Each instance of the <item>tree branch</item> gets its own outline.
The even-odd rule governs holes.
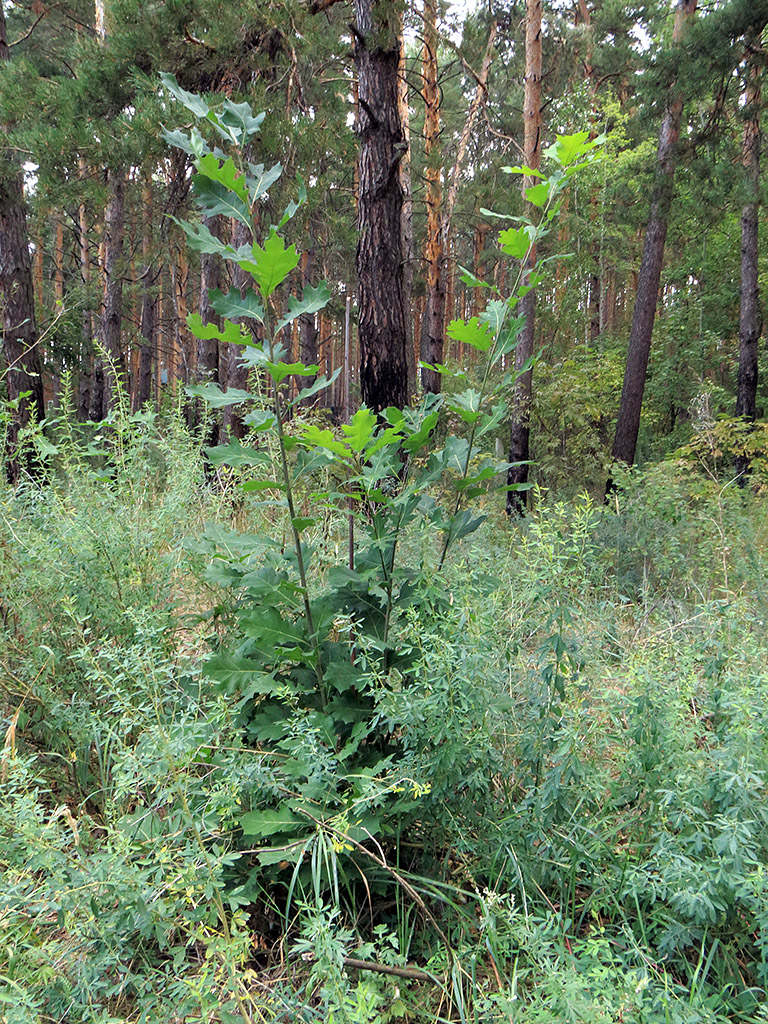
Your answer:
[[[43,19],[49,13],[56,8],[62,6],[62,0],[44,9],[39,15],[28,30],[18,39],[7,44],[11,48],[15,46],[29,38],[37,26]]]
[[[365,970],[420,981],[427,981],[440,984],[430,973],[417,969],[400,967],[372,962],[350,957],[344,957],[344,966],[359,970]]]

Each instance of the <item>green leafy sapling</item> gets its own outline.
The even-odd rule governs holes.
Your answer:
[[[373,727],[373,702],[363,660],[352,661],[348,644],[337,638],[339,617],[354,617],[358,641],[367,627],[371,637],[385,643],[388,617],[369,568],[330,570],[326,587],[311,596],[308,573],[311,550],[304,538],[316,519],[299,513],[295,489],[320,466],[342,465],[346,475],[342,492],[325,496],[327,505],[354,500],[360,509],[384,501],[384,479],[396,478],[401,464],[396,449],[414,418],[382,429],[368,409],[359,410],[338,437],[310,425],[294,437],[287,432],[291,409],[329,385],[334,378],[317,377],[319,366],[290,361],[284,337],[295,318],[322,310],[330,296],[326,285],[304,289],[301,300],[290,295],[286,311],[279,312],[274,295],[300,260],[297,250],[280,234],[303,200],[294,201],[262,240],[255,236],[264,197],[280,178],[279,164],[268,170],[245,159],[244,150],[263,121],[246,106],[226,100],[215,106],[181,89],[171,75],[162,77],[165,91],[215,130],[227,143],[227,151],[209,145],[198,130],[165,132],[167,141],[191,155],[194,168],[193,193],[204,213],[232,216],[247,228],[251,240],[236,248],[216,238],[204,224],[180,223],[192,247],[236,264],[251,278],[246,291],[214,292],[210,298],[223,326],[205,323],[194,313],[187,324],[195,336],[243,345],[243,362],[271,382],[270,399],[265,407],[253,393],[210,384],[188,387],[188,393],[217,407],[246,402],[253,407],[246,420],[254,440],[246,446],[236,439],[207,451],[212,462],[258,471],[242,486],[284,512],[294,543],[287,549],[255,537],[248,554],[228,568],[228,581],[240,581],[243,597],[238,615],[240,638],[235,652],[215,654],[206,665],[207,676],[238,699],[246,735],[258,746],[271,746],[280,763],[293,763],[295,772],[279,810],[253,808],[243,816],[242,827],[249,837],[286,845],[278,859],[295,856],[315,830],[315,815],[330,817],[352,813],[359,821],[370,790],[391,765],[385,749],[366,743]],[[381,510],[372,518],[381,571],[392,575]],[[289,399],[281,386],[288,377],[312,377],[313,383]],[[259,436],[269,435],[278,458],[269,459]],[[425,444],[428,432],[414,423],[410,435]],[[253,324],[262,340],[257,342],[248,324]],[[376,831],[374,818],[366,826]]]
[[[463,267],[461,280],[468,286],[488,289],[495,297],[488,302],[483,313],[468,320],[454,319],[447,327],[448,336],[486,355],[480,389],[470,388],[449,396],[446,400],[449,409],[468,426],[469,432],[458,479],[452,515],[446,524],[438,568],[442,568],[451,543],[457,539],[456,530],[467,522],[467,516],[462,514],[464,502],[481,494],[501,471],[514,467],[511,463],[494,462],[488,458],[473,468],[476,443],[506,420],[508,412],[505,398],[519,377],[530,369],[535,356],[518,368],[494,375],[494,371],[517,346],[525,319],[514,312],[520,300],[541,281],[544,260],[540,258],[531,265],[532,255],[548,233],[560,209],[563,193],[574,174],[593,163],[600,155],[604,136],[590,139],[588,131],[561,136],[543,153],[553,169],[547,175],[526,166],[502,167],[503,172],[540,179],[536,184],[525,189],[525,198],[540,212],[536,223],[526,215],[512,216],[482,209],[483,215],[512,221],[521,225],[499,231],[498,241],[501,251],[518,262],[517,278],[509,294],[503,298],[498,287],[480,279]],[[525,490],[532,484],[509,484],[503,490]],[[441,372],[451,372],[441,365],[433,368]]]
[[[245,148],[264,120],[264,113],[254,116],[249,104],[225,100],[215,109],[206,100],[181,88],[172,74],[161,75],[164,88],[193,114],[211,124],[227,144],[234,157],[210,146],[194,127],[189,133],[164,131],[166,141],[190,154],[194,162],[193,192],[198,203],[208,216],[225,215],[245,225],[252,239],[236,248],[217,239],[205,225],[179,222],[193,248],[233,262],[249,275],[255,287],[244,290],[214,291],[210,297],[215,312],[224,318],[222,327],[203,323],[198,313],[189,315],[186,323],[195,337],[248,346],[244,362],[265,372],[272,379],[273,414],[250,424],[253,430],[275,430],[279,452],[279,474],[250,482],[250,489],[263,488],[280,492],[290,521],[307,633],[314,650],[314,667],[321,693],[327,698],[307,582],[307,575],[287,455],[288,445],[284,430],[285,403],[279,386],[287,375],[316,377],[319,367],[283,361],[287,351],[281,343],[281,334],[297,317],[323,308],[331,295],[325,285],[306,291],[301,301],[292,296],[287,313],[277,320],[271,298],[300,260],[294,244],[288,246],[279,232],[296,212],[306,193],[286,209],[277,226],[272,226],[262,246],[255,238],[256,215],[269,189],[278,181],[283,170],[278,163],[269,170],[244,158]],[[216,385],[187,388],[188,394],[206,399],[217,407],[256,400],[256,396],[242,390],[221,391]],[[239,465],[264,465],[263,452],[248,451],[235,441],[213,453],[219,463],[234,455]],[[253,334],[244,327],[243,320],[259,323],[265,340],[261,346],[252,343]],[[323,377],[314,387],[328,385]]]
[[[196,313],[187,318],[192,334],[243,346],[243,362],[270,384],[268,403],[249,391],[200,384],[186,390],[216,408],[247,402],[251,442],[232,441],[206,451],[213,462],[256,472],[241,485],[284,514],[293,543],[288,547],[256,537],[220,575],[241,590],[235,650],[215,654],[206,664],[206,675],[238,700],[245,734],[256,746],[274,751],[279,808],[254,805],[241,822],[248,840],[271,843],[261,854],[262,862],[300,861],[320,822],[346,822],[357,843],[384,830],[395,792],[413,791],[396,777],[398,743],[394,734],[380,735],[377,693],[395,666],[405,682],[412,662],[408,646],[398,644],[396,626],[407,609],[426,611],[441,599],[431,578],[442,569],[451,546],[477,528],[485,517],[472,515],[467,504],[488,489],[509,464],[475,457],[479,441],[502,422],[507,410],[502,397],[516,376],[492,372],[516,344],[521,325],[514,308],[539,271],[523,282],[523,266],[532,246],[546,233],[566,181],[597,146],[581,136],[560,138],[550,153],[556,170],[537,187],[542,213],[540,225],[521,220],[521,227],[500,232],[502,250],[522,261],[516,289],[508,298],[477,278],[469,282],[495,293],[481,317],[450,322],[448,333],[486,355],[482,386],[445,397],[429,395],[413,409],[387,408],[379,418],[364,406],[336,431],[291,416],[296,405],[327,388],[334,378],[318,377],[319,367],[290,361],[286,332],[299,315],[321,311],[330,297],[325,283],[277,304],[274,299],[301,257],[281,233],[304,199],[303,191],[261,240],[256,234],[265,197],[281,177],[279,164],[267,169],[248,160],[244,153],[264,119],[245,104],[222,100],[215,107],[180,88],[172,76],[164,75],[163,89],[217,134],[227,149],[209,145],[199,130],[165,132],[166,140],[192,156],[194,197],[206,215],[223,214],[246,226],[250,239],[237,248],[216,238],[204,224],[180,223],[192,247],[238,265],[251,279],[246,291],[212,292],[212,305],[223,325],[205,324]],[[313,551],[307,539],[318,526],[317,508],[353,516],[357,540],[352,559],[309,574]],[[431,565],[404,563],[402,538],[419,521],[441,538]],[[440,447],[434,437],[444,406],[467,426],[467,437],[448,436]],[[314,382],[291,399],[283,384],[286,380],[311,376]],[[269,439],[277,458],[269,458],[261,439]],[[313,512],[304,515],[302,496]]]

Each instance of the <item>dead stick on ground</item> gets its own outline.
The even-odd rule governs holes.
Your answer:
[[[353,969],[364,970],[420,981],[428,981],[442,986],[441,982],[432,975],[420,969],[400,967],[385,964],[381,964],[349,957],[344,957],[344,965]]]

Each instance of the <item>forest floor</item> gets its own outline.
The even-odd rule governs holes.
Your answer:
[[[386,771],[368,779],[359,817],[337,813],[300,829],[302,857],[274,852],[268,836],[249,842],[246,821],[273,819],[276,837],[291,825],[278,820],[285,777],[335,779],[342,754],[295,714],[293,758],[248,740],[242,686],[213,685],[205,670],[209,652],[231,648],[244,548],[235,531],[279,545],[270,516],[232,481],[205,480],[199,453],[179,426],[116,459],[109,474],[95,471],[81,451],[60,454],[47,480],[0,493],[0,713],[4,719],[0,771],[0,1020],[4,1024],[240,1021],[417,1022],[639,1022],[768,1021],[764,988],[768,967],[768,496],[670,461],[637,473],[607,507],[582,496],[560,503],[538,493],[532,514],[511,526],[490,503],[488,523],[457,549],[429,613],[403,614],[397,642],[411,653],[409,673],[392,668],[372,683],[372,712],[387,738]],[[320,566],[345,546],[332,523],[315,540]],[[426,529],[408,539],[416,562],[435,542]]]

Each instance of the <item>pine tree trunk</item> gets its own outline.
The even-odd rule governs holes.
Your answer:
[[[758,346],[762,328],[759,298],[758,267],[758,240],[760,177],[760,149],[761,145],[760,118],[761,89],[760,72],[752,51],[751,55],[744,109],[743,160],[748,198],[742,210],[741,223],[741,279],[738,382],[737,387],[736,414],[754,422],[756,415],[756,399],[758,379]]]
[[[488,237],[492,230],[489,224],[481,221],[476,224],[474,236],[472,272],[480,279],[484,279],[483,262],[483,254],[485,250]],[[473,288],[468,290],[468,294],[471,298],[470,316],[478,316],[485,308],[486,298],[485,289]],[[505,269],[505,263],[498,263],[500,273]]]
[[[438,63],[437,0],[424,0],[423,10],[424,36],[422,55],[423,98],[425,111],[424,121],[425,197],[427,212],[427,230],[425,252],[427,271],[427,296],[425,313],[423,318],[420,348],[421,359],[432,366],[443,362],[445,314],[445,280],[442,226],[442,193],[440,137],[441,129]],[[441,389],[441,376],[437,371],[424,368],[421,373],[425,392],[439,393]]]
[[[592,30],[592,25],[591,12],[587,4],[586,0],[578,0],[576,22],[577,25],[580,21],[585,26],[587,39],[586,52],[583,59],[584,76],[589,85],[593,95],[596,93],[597,85],[595,80],[593,62],[594,52],[594,42]]]
[[[78,209],[78,217],[80,268],[81,279],[85,293],[85,299],[82,316],[81,337],[81,349],[78,384],[77,411],[78,420],[87,420],[91,402],[93,355],[93,323],[90,288],[91,280],[91,267],[89,245],[87,212],[85,203],[81,202]],[[80,179],[85,179],[87,171],[85,160],[81,157],[78,162]]]
[[[189,270],[184,241],[180,238],[171,255],[170,266],[174,319],[172,340],[173,340],[169,366],[169,383],[175,393],[178,381],[186,382],[188,378],[190,358],[188,334],[186,330],[187,310],[187,293]]]
[[[617,309],[618,299],[616,283],[616,271],[611,268],[608,272],[604,303],[604,329],[609,332],[613,330],[617,316]]]
[[[59,400],[61,384],[59,369],[61,360],[51,344],[40,348],[40,357],[42,365],[43,377],[44,403],[46,409],[57,406]],[[63,309],[65,297],[65,279],[64,268],[65,258],[64,225],[61,210],[54,213],[55,231],[54,282],[55,315]]]
[[[405,312],[407,378],[407,390],[408,402],[412,401],[417,389],[417,372],[416,368],[412,303],[414,268],[414,238],[413,205],[411,175],[409,85],[406,77],[405,48],[401,31],[400,46],[400,59],[398,73],[398,99],[401,123],[403,128],[405,152],[400,164],[400,182],[403,194],[403,202],[401,220],[401,242],[403,261],[403,285]]]
[[[37,238],[33,239],[35,248],[34,257],[32,263],[33,287],[33,292],[38,302],[42,302],[43,292],[44,266],[44,257],[43,252],[44,246],[43,229],[38,232]]]
[[[398,5],[384,0],[355,0],[355,61],[359,85],[359,106],[357,130],[360,137],[358,239],[356,262],[359,286],[358,294],[361,392],[364,403],[376,413],[389,406],[405,407],[408,396],[408,380],[406,346],[406,300],[403,277],[402,224],[403,196],[400,167],[406,148],[398,101],[399,33]]]
[[[115,407],[124,376],[124,364],[121,340],[123,294],[122,265],[124,224],[124,172],[120,168],[108,170],[109,191],[104,224],[104,295],[101,315],[97,330],[97,339],[102,351],[97,354],[94,377],[91,410],[91,419],[100,421]]]
[[[445,259],[444,263],[445,271],[445,319],[449,321],[455,317],[456,305],[456,272],[455,261],[451,260],[453,243],[450,235],[445,239],[448,248],[444,248]]]
[[[222,270],[220,257],[215,254],[202,253],[200,264],[200,283],[199,312],[203,323],[212,323],[221,328],[221,320],[213,310],[210,299],[210,292],[214,289],[222,289]],[[217,381],[219,376],[219,343],[217,339],[197,339],[196,370],[196,378],[202,382]],[[206,218],[204,222],[214,236],[218,238],[222,237],[224,222],[221,216]]]
[[[22,174],[12,153],[0,149],[0,303],[2,307],[2,358],[7,394],[10,401],[18,403],[13,412],[6,440],[8,448],[7,470],[11,480],[15,481],[23,469],[32,468],[28,460],[25,465],[16,448],[20,430],[28,424],[33,415],[44,418],[43,385],[35,317],[33,283],[26,221]],[[0,3],[0,63],[11,58],[7,42],[5,16]],[[6,130],[0,124],[0,147]]]
[[[673,87],[660,130],[655,179],[651,200],[650,214],[646,230],[622,392],[612,454],[614,459],[630,465],[634,464],[648,361],[657,303],[669,215],[673,196],[678,143],[685,98]],[[687,24],[695,14],[698,0],[678,0],[672,41],[677,44],[681,41]]]
[[[591,274],[589,277],[589,342],[595,342],[600,335],[602,314],[601,309],[601,282],[598,274]]]
[[[142,267],[141,275],[142,285],[142,297],[140,326],[141,340],[139,350],[139,362],[135,392],[135,411],[150,402],[152,394],[152,364],[157,338],[157,297],[155,287],[158,274],[157,266],[152,257],[153,200],[151,184],[151,179],[146,179],[142,190],[143,202]]]
[[[221,319],[211,307],[210,293],[214,289],[221,289],[223,276],[220,257],[214,254],[202,253],[200,263],[199,313],[203,323],[212,323],[221,328]],[[220,377],[219,366],[219,343],[217,339],[196,339],[195,380],[201,383],[218,382]],[[199,427],[204,420],[205,410],[203,400],[195,399],[190,404],[188,410],[188,419],[191,428]],[[219,417],[215,415],[209,416],[206,441],[209,446],[218,445],[220,429]],[[219,238],[223,236],[225,221],[221,216],[206,217],[204,223],[215,237]]]
[[[53,216],[55,227],[54,275],[54,297],[57,304],[63,303],[64,299],[64,235],[62,215],[58,210]]]
[[[104,0],[95,0],[94,5],[94,31],[99,39],[105,40],[107,36],[107,22],[106,5]]]
[[[542,78],[542,0],[526,0],[526,64],[524,106],[524,157],[526,165],[535,170],[540,167],[542,120],[541,112]],[[509,462],[514,463],[528,460],[530,449],[530,416],[532,396],[532,369],[528,369],[518,377],[515,387],[511,414]],[[515,353],[515,365],[518,372],[534,353],[535,327],[535,290],[530,290],[520,302],[520,312],[525,322]],[[526,505],[526,491],[508,491],[506,507],[508,514],[522,514]],[[508,486],[525,484],[528,480],[529,465],[518,465],[508,469],[507,480]],[[535,184],[532,179],[524,178],[523,189]],[[532,268],[536,259],[534,251],[530,256],[528,270]]]
[[[744,106],[743,161],[748,201],[743,205],[741,221],[741,276],[738,379],[737,384],[736,414],[751,422],[755,421],[758,378],[758,350],[762,327],[759,290],[758,261],[761,132],[760,127],[761,88],[760,69],[756,59],[759,49],[759,40],[752,36],[748,43],[748,76]],[[750,463],[746,456],[739,456],[734,463],[741,486],[745,484]]]

